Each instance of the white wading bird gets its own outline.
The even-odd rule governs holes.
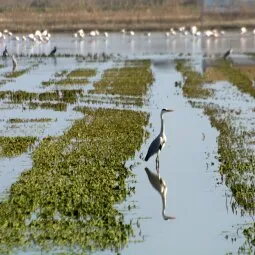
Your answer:
[[[164,113],[171,112],[174,110],[164,108],[164,109],[161,110],[160,118],[161,116],[161,129],[159,135],[154,139],[149,148],[147,154],[145,158],[145,161],[148,161],[150,157],[154,155],[155,154],[157,154],[156,161],[156,170],[159,175],[159,155],[164,146],[167,141],[167,138],[165,134],[164,120],[163,117]]]
[[[162,215],[164,220],[171,220],[175,219],[175,217],[166,215],[165,213],[166,205],[167,187],[166,182],[158,175],[154,173],[147,168],[145,168],[145,170],[147,174],[148,178],[150,182],[153,187],[154,188],[159,192],[162,199]]]

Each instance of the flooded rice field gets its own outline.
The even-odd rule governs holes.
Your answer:
[[[0,65],[0,199],[0,254],[168,254],[253,254],[255,250],[255,159],[254,155],[255,133],[255,119],[254,52],[255,38],[251,35],[240,36],[238,32],[230,32],[218,38],[212,38],[185,36],[165,37],[164,33],[154,33],[149,38],[140,33],[132,37],[115,33],[106,38],[101,37],[78,40],[67,34],[56,34],[48,44],[32,44],[28,42],[6,41],[1,44],[2,51],[7,45],[9,53],[16,55],[17,67],[12,71],[12,57],[2,58]],[[174,110],[163,115],[167,141],[159,156],[159,176],[156,170],[156,154],[145,161],[146,154],[151,143],[161,130],[161,112],[163,108]],[[225,61],[222,55],[231,47],[234,51]],[[54,46],[58,46],[56,56],[48,56]]]

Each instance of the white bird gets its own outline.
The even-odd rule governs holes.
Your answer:
[[[167,37],[171,36],[170,35],[170,32],[166,32],[165,35]]]
[[[92,37],[95,37],[97,35],[96,31],[90,31],[89,35]]]
[[[164,108],[161,111],[160,118],[161,116],[161,129],[159,134],[153,141],[150,145],[146,156],[144,161],[148,161],[150,157],[154,155],[155,154],[157,154],[156,161],[156,170],[158,174],[159,172],[159,155],[161,151],[164,147],[166,142],[167,142],[167,138],[165,134],[165,130],[164,123],[163,115],[168,112],[173,112],[173,110]]]
[[[162,215],[164,220],[171,220],[175,219],[175,217],[166,215],[165,213],[166,205],[167,187],[167,185],[163,178],[149,170],[148,168],[145,168],[145,170],[147,174],[148,178],[150,182],[153,187],[154,188],[158,191],[162,199]]]
[[[196,26],[192,26],[190,30],[191,30],[192,35],[196,35],[197,31],[197,27]]]
[[[109,36],[108,32],[104,32],[104,35],[107,39]]]
[[[240,31],[242,36],[243,35],[248,32],[247,31],[246,27],[241,27]]]
[[[124,34],[126,33],[126,30],[125,29],[121,29],[121,33]]]
[[[135,34],[135,32],[133,31],[131,31],[129,32],[130,36],[134,36]]]
[[[170,31],[172,35],[176,35],[177,34],[175,30],[172,28],[170,28]]]

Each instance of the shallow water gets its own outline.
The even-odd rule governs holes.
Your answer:
[[[234,49],[233,57],[237,62],[248,57],[240,53],[252,52],[255,42],[253,36],[240,37],[237,33],[228,34],[221,38],[215,39],[185,37],[181,36],[165,38],[164,33],[154,33],[150,39],[141,34],[137,34],[134,38],[114,33],[107,40],[101,37],[95,39],[87,38],[82,41],[74,40],[71,35],[63,34],[56,34],[50,43],[41,45],[32,45],[28,43],[7,42],[9,51],[18,54],[36,54],[47,53],[57,44],[59,54],[80,54],[85,55],[105,52],[114,55],[115,59],[136,58],[152,58],[152,69],[155,77],[155,81],[149,94],[149,102],[141,109],[150,112],[151,136],[137,153],[136,159],[139,163],[134,170],[137,179],[136,192],[131,199],[136,201],[137,208],[126,218],[141,218],[141,238],[145,242],[132,242],[120,253],[129,255],[134,254],[160,254],[172,252],[174,254],[224,254],[231,251],[236,252],[244,240],[240,236],[235,243],[225,239],[225,234],[234,235],[238,225],[252,220],[248,217],[241,217],[232,213],[225,195],[228,191],[224,186],[216,184],[220,178],[218,171],[218,163],[215,158],[217,151],[217,131],[211,127],[208,118],[203,115],[201,110],[193,109],[182,95],[180,90],[174,86],[174,82],[183,79],[175,70],[173,59],[180,56],[192,59],[197,69],[202,70],[202,57],[205,52],[213,56],[226,51],[231,45]],[[60,135],[69,127],[73,121],[83,115],[72,110],[71,105],[66,112],[56,112],[52,110],[23,110],[21,106],[6,105],[1,102],[0,108],[8,107],[1,111],[0,135],[26,135],[32,133],[40,139],[49,135]],[[53,77],[54,72],[81,67],[97,68],[97,76],[91,79],[89,85],[84,86],[84,92],[92,88],[92,82],[100,77],[104,70],[118,63],[111,60],[105,63],[93,62],[77,62],[74,57],[66,58],[33,58],[19,57],[18,62],[19,68],[29,67],[39,62],[39,66],[34,66],[28,73],[0,87],[0,90],[24,90],[30,92],[41,92],[46,90],[41,85],[41,81],[46,81]],[[161,198],[152,187],[144,170],[145,166],[155,172],[155,156],[146,163],[139,158],[145,156],[148,147],[153,138],[158,134],[160,127],[159,113],[161,109],[166,107],[171,108],[174,112],[165,115],[166,134],[169,140],[160,156],[160,172],[168,186],[166,213],[177,218],[171,221],[164,221],[161,214],[162,206]],[[0,159],[0,193],[2,197],[22,171],[31,167],[31,159],[29,153],[19,157],[8,159]],[[240,93],[225,83],[219,83],[223,85],[216,96],[216,103],[224,103],[229,107],[242,107],[243,111],[252,109],[252,98],[243,98]],[[56,120],[48,123],[18,124],[13,127],[5,122],[10,118],[51,118]],[[0,69],[0,74],[11,71],[11,60],[2,61],[6,68]],[[117,107],[113,104],[103,104],[99,107]],[[240,97],[240,101],[232,99],[237,93]],[[48,86],[47,91],[57,88],[54,86]],[[224,100],[229,93],[229,100]],[[83,106],[82,100],[79,104]]]

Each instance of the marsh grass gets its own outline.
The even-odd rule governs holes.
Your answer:
[[[250,80],[251,74],[252,73],[248,74],[245,70],[241,68],[237,68],[233,67],[231,63],[227,61],[219,61],[217,67],[227,78],[227,80],[237,87],[241,92],[246,93],[255,98],[255,88],[251,79]]]
[[[48,81],[43,81],[42,84],[44,86],[57,85],[61,86],[76,85],[87,85],[89,83],[88,79],[84,78],[78,78],[74,79],[70,78],[64,78],[59,80],[55,79],[51,79]]]
[[[19,77],[23,75],[29,71],[29,69],[21,69],[23,70],[19,70],[12,72],[11,72],[4,74],[4,77],[9,78],[15,78]]]
[[[125,246],[133,232],[133,224],[125,221],[123,211],[116,208],[116,204],[121,203],[134,191],[134,187],[127,185],[126,180],[132,176],[131,171],[125,167],[125,162],[134,156],[136,150],[140,148],[145,134],[144,128],[148,123],[148,117],[146,113],[125,110],[76,108],[85,114],[84,118],[75,122],[72,128],[57,138],[49,137],[43,140],[33,153],[33,167],[28,171],[22,173],[18,181],[11,186],[9,198],[0,204],[0,250],[4,255],[20,247],[24,249],[39,245],[41,251],[54,249],[56,247],[69,247],[69,252],[75,253],[77,249],[84,254],[89,250],[99,251],[107,249],[115,250]]]
[[[153,83],[154,79],[153,75],[150,69],[150,61],[139,61],[127,62],[127,66],[120,68],[112,68],[105,71],[101,80],[94,83],[94,90],[90,90],[89,93],[94,94],[104,94],[119,95],[140,96],[145,96],[148,90],[150,85]],[[133,66],[128,66],[132,63]]]
[[[70,78],[79,77],[84,77],[88,78],[96,75],[96,69],[87,69],[83,68],[81,69],[77,69],[70,72],[70,73],[66,76]]]
[[[186,60],[175,60],[176,68],[176,70],[180,72],[183,76],[185,80],[183,87],[183,92],[184,96],[191,98],[207,98],[213,95],[213,90],[204,87],[205,81],[206,83],[206,78],[201,74],[193,70],[191,64]]]
[[[67,104],[62,102],[55,102],[57,103],[49,102],[40,103],[38,102],[30,102],[28,103],[29,109],[36,109],[40,107],[42,109],[51,109],[55,111],[66,111],[67,109]]]
[[[16,118],[12,118],[8,120],[8,123],[25,123],[36,122],[40,123],[41,122],[50,122],[54,120],[50,118],[42,118],[26,119]]]
[[[0,157],[12,157],[17,156],[27,151],[30,146],[36,141],[36,137],[28,137],[30,136],[24,137],[11,137],[1,136],[0,139]]]
[[[242,215],[248,214],[253,215],[255,214],[255,205],[254,201],[255,195],[255,187],[254,183],[255,177],[255,162],[254,151],[248,146],[251,140],[252,134],[245,131],[244,127],[236,126],[231,118],[231,114],[235,113],[238,114],[235,110],[228,110],[209,103],[205,101],[201,102],[192,100],[194,98],[204,98],[204,91],[200,88],[194,92],[191,87],[189,90],[185,90],[186,82],[190,87],[190,77],[196,77],[193,81],[200,85],[204,83],[204,79],[212,83],[218,80],[228,80],[239,88],[243,92],[253,95],[253,89],[250,87],[251,83],[247,74],[242,71],[232,67],[227,61],[219,61],[216,66],[211,68],[209,72],[207,71],[203,77],[199,74],[194,74],[190,66],[186,66],[186,61],[179,61],[177,64],[177,69],[187,78],[183,87],[184,95],[189,98],[189,101],[193,107],[196,107],[204,109],[204,113],[209,116],[212,127],[214,127],[219,131],[219,135],[217,139],[218,145],[218,158],[220,165],[219,170],[222,180],[231,191],[233,197],[230,203],[232,212],[236,214],[239,210]],[[251,254],[252,250],[254,253],[255,239],[255,225],[248,224],[242,227],[243,234],[246,239],[245,243],[239,248],[240,254]]]

